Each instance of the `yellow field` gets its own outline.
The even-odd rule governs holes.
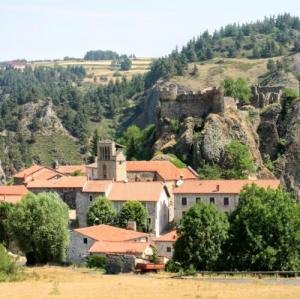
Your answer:
[[[129,79],[136,74],[142,74],[148,71],[153,58],[138,58],[132,61],[132,68],[128,71],[118,71],[113,67],[111,65],[112,60],[92,61],[84,61],[68,60],[46,61],[40,61],[32,62],[32,66],[48,66],[46,67],[60,66],[64,67],[71,66],[82,66],[87,70],[87,75],[84,81],[89,82],[101,84],[106,84],[111,79],[115,80],[117,77],[113,75],[117,72],[122,76],[125,75]]]
[[[112,275],[104,275],[85,269],[62,268],[56,267],[41,267],[26,270],[30,277],[26,280],[21,282],[7,283],[0,283],[0,299],[40,299],[55,298],[86,299],[109,298],[126,298],[135,299],[139,298],[146,299],[151,298],[160,299],[175,298],[230,299],[259,299],[263,298],[268,299],[299,298],[300,294],[300,286],[291,286],[283,285],[280,281],[274,285],[268,285],[262,280],[258,280],[254,282],[245,282],[239,283],[235,282],[223,283],[211,282],[191,279],[185,280],[172,279],[166,275],[136,275],[134,274],[110,276]]]
[[[202,63],[196,63],[199,73],[198,77],[194,77],[188,74],[187,75],[173,78],[172,81],[187,86],[192,90],[197,91],[212,86],[220,86],[221,83],[226,77],[231,76],[235,78],[240,77],[245,79],[252,84],[257,83],[257,78],[263,74],[265,74],[267,70],[267,63],[268,59],[255,59],[237,58],[233,59],[227,58],[214,58],[214,59],[201,64]],[[194,66],[194,62],[189,65],[189,73],[191,73]],[[275,60],[280,58],[276,58]]]

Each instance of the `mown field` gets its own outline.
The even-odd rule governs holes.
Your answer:
[[[281,299],[285,298],[294,299],[299,298],[300,290],[300,286],[289,285],[283,284],[282,279],[278,279],[278,283],[272,284],[265,283],[264,279],[238,282],[233,281],[225,282],[218,282],[189,279],[185,280],[170,278],[168,274],[137,275],[133,274],[123,275],[104,275],[87,269],[51,267],[38,267],[26,269],[27,279],[20,282],[0,283],[0,299],[7,299],[11,298],[18,299],[45,299],[49,298],[78,299],[113,298],[127,298],[136,299],[141,298],[145,299],[152,298],[158,299],[163,298],[165,299],[170,298],[174,299],[179,298],[226,299],[251,299],[255,298],[260,299]]]
[[[46,67],[60,66],[64,67],[71,66],[82,66],[86,69],[87,75],[84,81],[87,82],[102,84],[106,84],[111,79],[115,80],[115,79],[124,75],[129,79],[136,74],[142,74],[148,71],[153,58],[137,58],[132,61],[132,68],[128,71],[121,71],[111,65],[112,61],[111,60],[93,61],[86,61],[68,60],[46,61],[40,61],[32,62],[32,66],[48,66]]]

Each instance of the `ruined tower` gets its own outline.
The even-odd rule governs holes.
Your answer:
[[[97,166],[98,174],[98,179],[103,180],[108,180],[123,181],[127,179],[126,161],[126,157],[123,152],[124,150],[124,146],[118,144],[113,141],[109,140],[99,141],[98,148]]]

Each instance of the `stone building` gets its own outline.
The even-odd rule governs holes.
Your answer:
[[[67,258],[69,262],[78,264],[83,263],[90,254],[100,254],[104,255],[108,254],[133,255],[136,257],[146,258],[153,254],[152,246],[149,241],[149,234],[137,232],[136,231],[123,229],[107,225],[97,225],[73,230],[71,233],[70,240],[67,252]]]
[[[126,157],[123,152],[124,150],[124,146],[118,144],[110,140],[107,140],[99,142],[98,147],[97,165],[98,175],[97,179],[104,180],[109,180],[122,181],[127,179],[126,166]]]
[[[267,86],[253,85],[252,88],[252,95],[253,93],[252,104],[257,108],[263,108],[268,105],[271,104],[276,103],[280,103],[281,101],[282,95],[282,91],[284,87],[285,86]]]
[[[178,237],[177,238],[177,234],[176,230],[173,230],[153,240],[156,247],[158,253],[160,257],[164,257],[168,259],[172,258],[174,250],[174,245]]]
[[[281,181],[277,180],[191,180],[187,181],[181,181],[173,190],[175,198],[174,215],[174,219],[177,223],[187,210],[196,203],[202,202],[216,205],[221,210],[225,212],[230,212],[236,207],[239,201],[239,195],[244,186],[248,185],[255,184],[259,187],[266,188],[271,188],[275,189],[279,187]]]
[[[76,213],[79,226],[86,226],[86,216],[91,205],[97,196],[106,196],[112,203],[115,209],[119,212],[126,201],[139,201],[144,205],[148,213],[148,225],[151,231],[157,236],[161,234],[167,227],[169,220],[169,199],[170,195],[168,190],[164,184],[160,182],[124,182],[102,181],[88,181],[86,185],[81,189],[83,190],[77,192],[76,201]]]
[[[206,89],[202,91],[195,93],[191,91],[186,91],[178,92],[178,86],[172,84],[168,86],[162,86],[159,88],[160,94],[160,118],[178,119],[182,119],[188,117],[193,117],[204,118],[210,113],[223,114],[225,110],[224,95],[223,89],[214,87]]]

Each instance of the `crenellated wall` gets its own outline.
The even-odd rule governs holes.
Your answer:
[[[160,116],[163,118],[180,119],[188,117],[197,117],[202,118],[206,116],[211,113],[223,114],[225,109],[223,89],[214,87],[201,92],[195,93],[191,92],[177,93],[177,88],[173,85],[170,87],[164,87],[160,89]]]

